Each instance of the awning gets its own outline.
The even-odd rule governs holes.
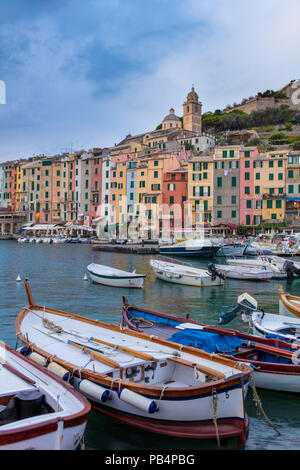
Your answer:
[[[63,228],[62,226],[59,226],[55,224],[37,224],[31,227],[27,227],[26,230],[35,231],[39,230],[43,230],[45,231],[50,230],[56,227]]]
[[[300,202],[300,198],[286,198],[286,202],[293,201]]]

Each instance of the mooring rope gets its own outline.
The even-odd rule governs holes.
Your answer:
[[[218,446],[219,448],[221,447],[219,434],[217,422],[217,409],[218,399],[217,392],[215,388],[213,388],[212,391],[213,409],[213,418],[216,434]]]
[[[269,425],[276,431],[278,435],[282,435],[272,422],[270,420],[266,414],[264,410],[260,399],[257,393],[253,377],[251,378],[250,379],[250,384],[252,391],[253,395],[253,399],[257,408],[257,412],[259,413],[260,412],[263,416]]]

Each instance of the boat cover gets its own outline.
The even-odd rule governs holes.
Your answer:
[[[205,351],[209,353],[225,353],[232,352],[246,341],[239,338],[231,336],[227,336],[203,331],[202,330],[186,329],[176,333],[171,337],[167,339],[171,341],[188,346],[196,347]]]

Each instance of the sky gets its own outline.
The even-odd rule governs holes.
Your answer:
[[[0,80],[6,85],[6,104],[0,104],[0,161],[25,158],[41,154],[50,155],[97,147],[109,147],[119,142],[129,133],[133,135],[155,129],[173,106],[177,115],[182,116],[182,105],[193,84],[203,105],[203,112],[220,109],[267,89],[279,89],[292,80],[300,78],[300,29],[298,25],[300,14],[300,0],[140,0],[0,0]]]

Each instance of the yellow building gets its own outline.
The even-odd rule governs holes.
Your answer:
[[[17,163],[16,172],[16,179],[15,200],[15,210],[18,211],[23,210],[25,203],[23,188],[23,162],[18,164]]]
[[[212,156],[203,156],[199,157],[193,157],[188,163],[188,199],[191,212],[192,222],[193,226],[204,223],[211,223],[212,219],[213,203],[213,180],[214,162]]]
[[[267,152],[264,158],[261,159],[260,167],[256,167],[254,176],[255,192],[258,193],[258,187],[260,192],[262,203],[262,222],[273,223],[284,222],[285,214],[285,201],[286,195],[285,186],[288,151],[276,152]]]

